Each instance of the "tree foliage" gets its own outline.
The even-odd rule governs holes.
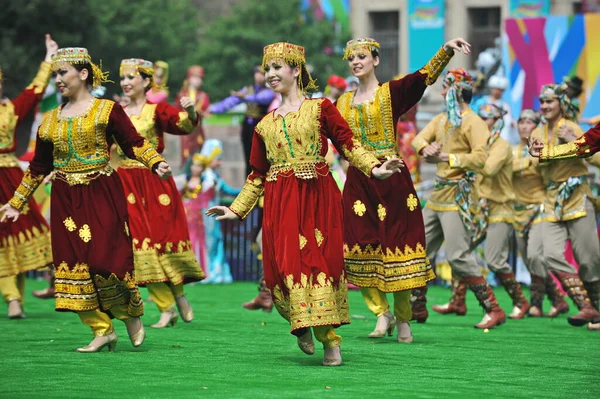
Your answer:
[[[121,58],[164,59],[170,64],[170,81],[171,95],[178,91],[188,66],[192,64],[204,65],[206,71],[205,86],[212,98],[217,99],[228,94],[230,90],[246,85],[252,78],[252,67],[261,63],[263,46],[279,41],[287,41],[305,46],[309,65],[313,65],[313,75],[319,79],[319,84],[323,87],[330,73],[346,74],[346,67],[339,54],[329,54],[333,48],[339,48],[347,38],[348,32],[336,33],[334,26],[328,21],[315,21],[303,16],[300,10],[300,0],[240,0],[225,14],[206,22],[202,13],[202,1],[190,0],[137,0],[129,3],[118,0],[54,0],[50,3],[45,0],[29,0],[22,2],[4,2],[0,16],[2,31],[0,38],[0,65],[5,73],[4,90],[9,97],[17,95],[32,79],[45,53],[44,34],[49,32],[61,47],[87,47],[95,62],[102,60],[103,69],[108,70],[115,83],[108,85],[109,93],[118,91],[118,69]]]
[[[318,84],[323,88],[329,75],[333,73],[343,74],[347,73],[347,67],[339,54],[330,54],[344,42],[350,34],[337,34],[331,21],[315,21],[302,15],[300,11],[300,0],[249,0],[233,7],[230,14],[215,20],[204,29],[201,38],[199,59],[207,71],[206,82],[206,89],[214,97],[226,96],[229,91],[247,85],[252,75],[252,68],[262,62],[263,46],[276,42],[285,41],[301,45],[306,48],[307,62],[312,66],[313,74],[318,80]]]

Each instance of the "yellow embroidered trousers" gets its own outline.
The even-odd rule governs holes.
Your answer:
[[[148,291],[149,289],[150,296],[157,306],[161,312],[167,312],[175,306],[176,302],[176,298],[184,295],[183,284],[173,285],[165,283],[152,283],[147,285]]]
[[[83,323],[89,326],[92,330],[95,336],[105,336],[111,334],[114,330],[110,316],[98,309],[97,310],[82,312],[77,312],[78,315]],[[127,311],[127,305],[120,305],[111,307],[110,311],[114,317],[122,321],[124,321],[131,318]]]
[[[376,288],[368,287],[361,287],[360,290],[369,310],[378,317],[390,311],[390,306],[385,293]],[[407,322],[412,319],[412,312],[410,300],[411,291],[400,291],[396,292],[393,292],[394,298],[394,314],[398,321]]]
[[[26,274],[22,273],[17,275],[8,277],[0,278],[0,291],[2,294],[4,301],[7,303],[14,300],[18,300],[22,305],[24,300],[25,282],[25,275]]]
[[[324,348],[330,348],[339,347],[342,339],[341,336],[337,335],[335,329],[331,326],[314,326],[313,329],[314,335],[317,340],[322,343]]]

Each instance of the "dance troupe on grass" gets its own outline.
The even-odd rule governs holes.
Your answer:
[[[77,352],[114,351],[118,338],[112,325],[115,318],[125,323],[132,346],[141,346],[147,334],[141,319],[144,305],[137,286],[145,286],[162,315],[152,328],[175,326],[179,316],[188,323],[195,317],[183,285],[209,278],[219,283],[232,281],[222,250],[222,228],[212,226],[214,245],[204,240],[208,221],[242,220],[263,200],[264,211],[260,239],[264,273],[259,296],[244,307],[270,311],[273,305],[288,323],[302,353],[315,354],[315,339],[324,346],[323,366],[342,365],[338,327],[350,323],[348,283],[358,286],[368,308],[378,318],[371,339],[394,335],[399,343],[413,343],[410,321],[427,322],[427,283],[436,277],[430,263],[444,241],[453,276],[451,301],[432,308],[442,314],[464,315],[467,288],[472,291],[485,312],[477,329],[491,329],[506,323],[506,315],[472,255],[472,249],[485,239],[485,259],[513,301],[508,318],[543,317],[542,303],[546,295],[552,300],[551,318],[569,310],[556,284],[557,280],[580,311],[567,319],[571,325],[599,329],[600,251],[586,161],[600,166],[600,124],[584,134],[577,124],[577,109],[562,84],[546,85],[540,91],[541,114],[524,109],[517,123],[522,142],[513,149],[500,135],[505,111],[491,102],[472,112],[473,79],[465,69],[445,69],[455,53],[470,54],[470,45],[460,38],[448,41],[421,70],[382,84],[376,77],[380,45],[370,37],[348,41],[344,57],[359,85],[344,93],[344,85],[332,78],[326,98],[311,98],[309,92],[318,89],[306,66],[305,49],[285,41],[264,46],[262,65],[254,69],[254,84],[211,106],[207,94],[200,90],[203,68],[191,67],[176,106],[166,103],[167,65],[136,58],[122,60],[119,71],[124,105],[91,95],[108,78],[85,48],[60,48],[46,35],[47,55],[32,83],[14,100],[3,99],[0,110],[0,255],[0,287],[11,319],[23,318],[25,273],[53,265],[55,310],[76,313],[95,337]],[[409,112],[443,73],[442,93],[446,106],[411,142],[415,154],[438,166],[434,189],[423,210],[407,166],[400,156],[396,127],[403,114]],[[202,120],[207,111],[221,113],[244,101],[249,105],[241,131],[248,176],[241,191],[226,185],[214,170],[207,179],[202,171],[217,166],[222,147],[216,139],[203,143]],[[37,132],[34,157],[24,173],[15,155],[17,126],[41,99],[51,77],[65,102],[45,115]],[[178,188],[163,157],[166,133],[184,136],[182,159],[187,159],[185,187]],[[526,299],[507,260],[513,228],[517,231],[519,247],[532,278],[530,300]],[[51,179],[50,227],[32,197],[39,185]],[[341,194],[334,167],[328,161],[331,146],[349,164]],[[566,260],[564,249],[569,238],[580,270]],[[219,193],[237,196],[229,207],[219,205]],[[117,171],[111,165],[111,148],[116,145]],[[268,112],[275,95],[281,96],[279,106]],[[393,293],[393,310],[386,298]]]

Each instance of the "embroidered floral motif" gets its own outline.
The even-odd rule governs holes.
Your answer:
[[[324,237],[322,233],[319,229],[315,229],[315,238],[317,242],[317,245],[320,247],[324,239]]]
[[[302,249],[306,246],[307,242],[307,238],[302,235],[299,235],[299,241],[300,249]]]
[[[74,221],[71,217],[67,217],[63,222],[63,223],[68,231],[72,232],[77,229],[76,223]]]
[[[168,194],[160,194],[158,197],[158,199],[161,205],[166,206],[170,205],[171,201],[171,200]]]
[[[132,193],[131,193],[127,196],[127,200],[130,204],[134,204],[136,203],[136,199],[134,194]]]
[[[407,207],[411,210],[409,211],[414,211],[418,206],[418,199],[411,193],[407,198]]]
[[[355,214],[362,217],[366,212],[366,206],[360,200],[356,200],[353,206],[353,211],[354,209]]]
[[[384,221],[387,213],[386,210],[386,209],[382,204],[378,204],[378,208],[377,211],[380,221]]]
[[[92,237],[91,231],[88,224],[84,224],[79,231],[79,235],[82,240],[83,241],[87,243],[87,242],[91,241]]]

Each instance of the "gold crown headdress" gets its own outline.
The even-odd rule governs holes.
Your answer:
[[[301,69],[305,70],[308,75],[309,81],[306,87],[303,86],[302,72],[298,79],[298,85],[301,91],[304,92],[308,90],[316,90],[317,87],[314,80],[306,68],[305,48],[301,46],[285,42],[279,42],[265,46],[263,50],[263,57],[262,66],[264,70],[269,60],[281,59],[289,65],[302,67]]]
[[[122,59],[119,72],[122,77],[128,71],[132,71],[134,74],[143,73],[150,78],[150,88],[156,89],[156,88],[160,87],[155,84],[154,79],[154,64],[147,60],[135,58],[128,59]]]
[[[65,67],[65,64],[89,64],[92,70],[93,82],[92,84],[93,88],[100,87],[102,83],[113,81],[108,80],[108,72],[103,72],[101,68],[101,61],[99,66],[93,63],[91,57],[86,48],[60,48],[55,55],[53,55],[51,62],[51,68],[53,72]]]
[[[361,51],[365,51],[370,54],[374,49],[380,50],[380,45],[375,39],[367,37],[361,37],[363,38],[358,38],[351,40],[347,42],[343,59],[347,59],[351,57],[355,53]]]
[[[204,166],[208,166],[214,159],[222,153],[222,149],[219,147],[215,147],[212,151],[208,156],[201,153],[197,153],[193,155],[192,159],[192,163],[196,165]]]

